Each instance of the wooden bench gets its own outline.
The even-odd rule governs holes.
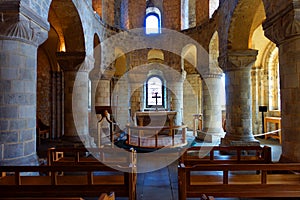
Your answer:
[[[134,158],[135,154],[131,152],[124,149],[121,149],[117,147],[113,148],[109,147],[99,148],[94,148],[72,147],[60,147],[56,148],[55,147],[47,149],[47,165],[51,166],[56,165],[54,166],[63,165],[99,165],[97,164],[104,165],[102,164],[110,165],[108,164],[117,165],[123,165],[128,166],[133,163],[136,158]]]
[[[203,164],[208,163],[266,163],[272,163],[271,152],[271,147],[267,146],[223,146],[225,147],[217,146],[202,146],[200,147],[191,147],[186,150],[182,155],[179,160],[179,162],[188,165],[193,165],[203,163]]]
[[[107,193],[113,191],[117,197],[127,197],[131,200],[136,200],[136,166],[135,153],[133,150],[131,156],[133,163],[122,165],[119,163],[107,165],[103,164],[100,162],[80,162],[80,164],[68,162],[54,162],[49,166],[0,166],[0,172],[5,172],[7,175],[0,178],[0,190],[1,198],[28,197],[99,197],[103,193]]]
[[[296,171],[300,171],[300,163],[283,163],[261,164],[200,164],[189,166],[187,166],[182,163],[178,166],[179,190],[179,199],[184,200],[187,198],[199,198],[202,194],[211,195],[215,197],[233,197],[246,198],[269,197],[300,197],[300,173],[293,173]],[[257,173],[258,170],[261,173]]]

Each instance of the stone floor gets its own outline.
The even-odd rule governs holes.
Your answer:
[[[178,200],[178,185],[177,170],[177,166],[176,162],[173,162],[167,166],[154,171],[150,171],[145,173],[139,173],[137,183],[137,200]],[[271,146],[272,150],[272,160],[275,162],[279,160],[281,152],[281,147],[278,141],[271,138],[267,140],[260,139],[261,145],[266,145]],[[153,162],[157,162],[157,160],[152,160],[156,158],[151,158],[146,160],[144,164],[147,165]],[[218,200],[239,200],[239,198],[215,198]],[[211,143],[199,142],[194,143],[194,145],[211,145]],[[116,200],[126,200],[129,198],[116,198]],[[200,198],[190,198],[187,200],[195,200]],[[194,138],[191,135],[189,139]],[[262,199],[268,199],[267,197]],[[282,199],[281,197],[276,199]],[[96,200],[92,198],[91,200]]]

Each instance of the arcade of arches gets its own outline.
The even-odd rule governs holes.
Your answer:
[[[266,116],[281,117],[282,152],[281,161],[299,162],[300,134],[300,99],[298,94],[300,90],[300,36],[300,23],[297,16],[300,0],[159,0],[33,0],[0,0],[0,165],[23,164],[27,165],[36,163],[37,136],[36,131],[36,122],[38,118],[49,127],[51,140],[64,139],[74,142],[80,135],[87,145],[93,146],[96,142],[95,134],[97,120],[94,107],[104,107],[117,106],[112,115],[117,119],[121,129],[130,122],[135,112],[151,109],[145,95],[146,89],[143,84],[151,77],[158,77],[163,87],[159,88],[161,100],[160,104],[164,109],[177,111],[175,124],[185,123],[189,129],[193,129],[193,115],[202,113],[203,125],[198,135],[217,137],[223,134],[222,121],[226,120],[226,133],[220,145],[233,145],[238,141],[246,145],[259,144],[254,135],[262,134],[262,118],[258,106],[265,105],[268,109]],[[148,36],[143,30],[146,10],[156,16],[159,32]],[[225,74],[225,86],[221,80]]]

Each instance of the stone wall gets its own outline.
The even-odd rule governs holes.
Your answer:
[[[45,54],[43,50],[39,50],[38,52],[38,56],[37,77],[37,117],[45,124],[49,126],[50,125],[51,111],[51,81],[51,75],[50,73],[51,69],[49,61],[46,54]]]

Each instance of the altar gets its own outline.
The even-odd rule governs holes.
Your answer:
[[[134,114],[135,126],[128,125],[127,128],[128,132],[127,139],[128,137],[127,144],[129,145],[138,147],[143,148],[158,148],[169,147],[173,148],[174,147],[183,146],[187,144],[186,137],[186,132],[187,126],[185,125],[179,126],[174,123],[177,112],[175,111],[145,111],[143,112],[139,111]]]
[[[177,113],[176,111],[146,111],[142,112],[140,111],[135,113],[135,121],[137,126],[149,126],[153,127],[162,126],[168,126],[173,127],[174,125],[174,120]]]

